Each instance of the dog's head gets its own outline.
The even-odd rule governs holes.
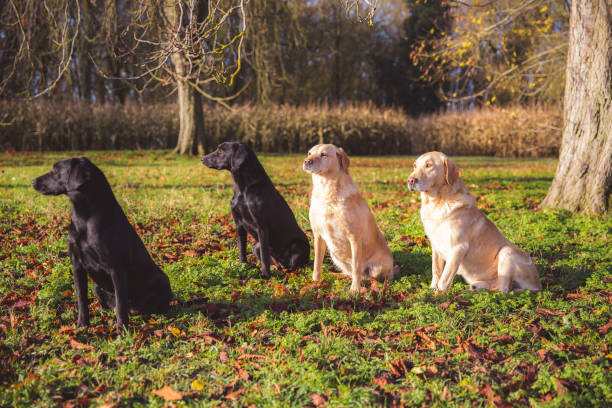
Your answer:
[[[240,142],[225,142],[220,144],[215,151],[201,158],[202,163],[207,167],[219,170],[226,170],[235,171],[244,163],[248,156],[251,149],[247,144]]]
[[[421,155],[413,164],[414,169],[408,178],[407,185],[410,190],[423,191],[427,191],[434,187],[439,187],[446,184],[453,185],[459,179],[460,175],[457,167],[446,155],[440,152],[431,152]]]
[[[94,174],[97,169],[89,159],[83,157],[79,158],[71,158],[61,160],[55,163],[51,171],[33,180],[32,185],[35,190],[46,195],[55,195],[64,194],[82,189],[90,182]]]
[[[336,175],[342,172],[348,173],[350,161],[343,149],[331,144],[321,144],[313,147],[309,150],[307,158],[303,161],[303,170],[309,173],[320,175],[328,176],[328,177]]]

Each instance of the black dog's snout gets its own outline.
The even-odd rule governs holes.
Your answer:
[[[305,165],[312,165],[314,163],[313,159],[305,159],[304,162]]]

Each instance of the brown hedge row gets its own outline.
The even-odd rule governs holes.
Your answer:
[[[324,106],[295,107],[289,106],[264,106],[244,105],[230,110],[220,107],[205,107],[205,130],[211,147],[225,140],[250,140],[257,151],[288,153],[305,152],[313,145],[321,141],[342,146],[352,155],[417,154],[431,150],[440,150],[452,155],[484,155],[510,157],[536,157],[557,155],[560,144],[561,108],[532,108],[518,107],[495,110],[485,109],[470,112],[434,114],[417,118],[411,118],[398,109],[380,108],[365,104],[357,106],[328,107]],[[78,150],[165,149],[174,147],[178,131],[178,119],[175,105],[165,104],[90,105],[77,103],[67,104],[44,101],[30,103],[2,101],[0,105],[0,147],[4,150]]]

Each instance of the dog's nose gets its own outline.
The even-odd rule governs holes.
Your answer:
[[[304,162],[305,165],[312,165],[314,161],[312,160],[314,159],[305,159]]]
[[[409,177],[408,180],[408,185],[410,186],[414,186],[415,183],[419,181],[418,180],[416,177]]]

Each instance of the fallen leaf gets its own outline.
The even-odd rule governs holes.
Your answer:
[[[558,311],[545,308],[539,308],[538,311],[538,313],[551,315],[556,316],[563,316],[567,314],[569,312],[562,311]]]
[[[223,351],[221,351],[219,355],[219,359],[221,363],[228,363],[230,361],[228,356],[227,352]]]
[[[310,394],[310,397],[313,402],[314,405],[317,406],[323,406],[327,400],[326,399],[325,397],[319,394],[313,393],[314,394]]]
[[[373,384],[377,386],[381,387],[385,385],[393,383],[393,376],[390,372],[386,371],[385,371],[373,379]]]
[[[179,329],[175,327],[169,326],[168,325],[168,329],[175,337],[179,337],[181,333]]]
[[[578,293],[571,293],[566,295],[566,299],[584,299],[590,296],[588,294]]]
[[[94,347],[90,345],[87,345],[79,342],[73,339],[71,339],[70,342],[71,347],[75,349],[81,349],[90,350],[94,349]]]
[[[198,391],[199,391],[203,390],[204,386],[204,383],[198,379],[195,379],[191,384],[191,389]]]
[[[242,368],[238,363],[239,362],[235,362],[235,365],[237,369],[238,374],[243,380],[244,381],[248,381],[250,377],[249,373],[243,369]]]
[[[515,341],[514,337],[510,335],[501,335],[491,339],[491,342],[495,342],[503,344],[513,344]]]
[[[597,332],[602,336],[607,334],[609,330],[612,326],[612,319],[610,319],[608,323],[598,328],[597,327]]]
[[[225,397],[226,399],[230,399],[231,400],[236,401],[239,399],[239,395],[244,394],[245,390],[244,388],[241,388],[233,392],[228,393]]]
[[[152,393],[153,394],[162,398],[167,402],[169,401],[173,401],[180,400],[183,398],[183,394],[166,385],[164,385],[161,389],[157,390],[153,390]]]

